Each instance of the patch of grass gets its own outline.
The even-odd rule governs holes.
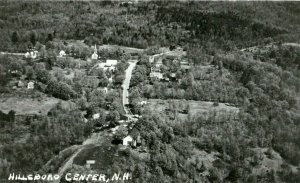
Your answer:
[[[95,160],[95,164],[90,166],[93,168],[93,169],[105,171],[112,165],[116,156],[115,155],[117,152],[117,146],[113,145],[112,146],[109,142],[99,146],[95,146],[93,145],[81,151],[78,155],[74,160],[74,164],[81,165],[79,166],[83,166],[86,164],[86,160]]]
[[[58,104],[60,100],[52,97],[43,97],[42,99],[34,98],[25,98],[21,96],[21,97],[0,98],[0,110],[5,113],[7,113],[11,110],[14,110],[16,113],[16,115],[37,114],[35,115],[47,115],[47,114],[52,108]]]
[[[216,112],[217,115],[220,115],[228,113],[232,113],[237,114],[239,110],[237,107],[230,106],[224,103],[218,103],[218,105],[214,105],[214,102],[199,101],[185,100],[169,100],[153,99],[149,99],[147,107],[145,108],[154,113],[165,114],[171,116],[176,115],[181,119],[187,119],[188,115],[192,116],[190,117],[195,117],[201,115],[205,115],[209,113],[210,112]]]

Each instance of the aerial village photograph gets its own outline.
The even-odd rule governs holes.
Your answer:
[[[92,183],[96,182],[129,183],[300,183],[300,2],[268,1],[237,1],[155,0],[100,0],[96,1],[62,0],[57,1],[35,0],[0,0],[0,183]]]

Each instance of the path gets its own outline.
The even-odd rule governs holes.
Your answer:
[[[67,169],[71,168],[73,164],[74,159],[76,158],[78,154],[82,151],[89,145],[100,145],[102,140],[107,137],[107,131],[100,131],[102,132],[94,133],[87,139],[81,144],[83,145],[79,145],[77,150],[64,162],[63,163],[63,164],[59,169],[57,174],[61,177],[56,181],[53,181],[53,183],[60,183],[60,180]]]
[[[60,178],[57,180],[52,182],[55,183],[60,183],[60,181],[65,171],[73,165],[74,158],[84,149],[82,145],[66,162],[65,161],[63,166],[59,168],[58,174]]]
[[[300,44],[298,43],[283,43],[284,46],[291,46],[296,47],[300,47]]]

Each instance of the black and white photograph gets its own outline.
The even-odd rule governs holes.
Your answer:
[[[175,0],[0,0],[0,183],[280,183],[300,183],[300,1],[234,0],[217,1]]]

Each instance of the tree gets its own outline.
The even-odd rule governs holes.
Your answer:
[[[114,110],[115,111],[110,112],[107,117],[109,119],[106,119],[112,122],[116,122],[120,119],[120,115],[118,111]]]
[[[30,37],[30,42],[31,42],[34,47],[37,41],[36,34],[35,32],[31,32]]]
[[[115,84],[120,85],[122,84],[125,78],[124,75],[117,75],[115,78]]]
[[[46,70],[42,70],[36,69],[36,74],[37,80],[38,80],[43,83],[46,84],[52,79],[51,73],[50,75]]]
[[[67,84],[63,82],[57,82],[57,81],[53,79],[54,80],[49,81],[46,90],[46,92],[54,96],[55,97],[65,100],[69,100],[69,99],[74,97],[76,96],[76,92]]]
[[[14,31],[12,35],[11,41],[15,44],[19,41],[19,36],[18,32]]]
[[[26,66],[25,69],[26,74],[25,72],[27,79],[31,80],[35,78],[35,73],[32,67],[30,66]]]
[[[47,42],[50,41],[54,40],[53,39],[53,36],[50,32],[47,37]]]
[[[127,129],[125,127],[121,126],[116,132],[114,136],[114,139],[120,141],[118,140],[122,140],[128,133]]]

